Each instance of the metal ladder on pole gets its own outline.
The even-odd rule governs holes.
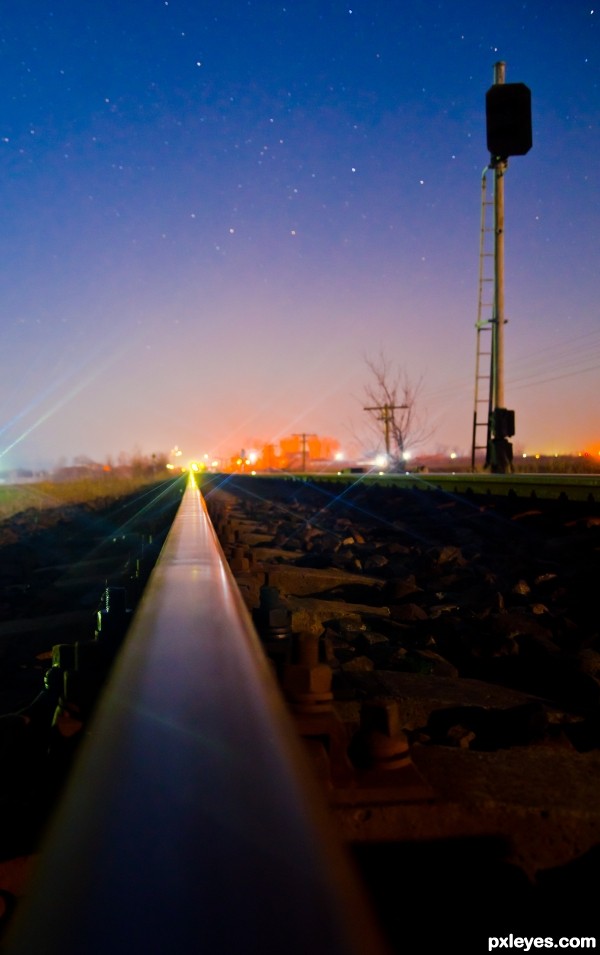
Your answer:
[[[481,457],[478,452],[485,451],[485,467],[489,464],[489,448],[491,436],[491,419],[493,395],[492,359],[494,309],[494,243],[493,198],[488,198],[487,175],[491,168],[487,165],[482,174],[481,187],[481,211],[477,319],[476,359],[471,466],[474,472]]]

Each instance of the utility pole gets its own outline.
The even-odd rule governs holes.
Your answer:
[[[311,437],[316,437],[317,435],[313,433],[300,433],[298,434],[294,434],[294,436],[301,438],[302,444],[302,473],[306,472],[307,454],[307,439]]]
[[[504,386],[504,326],[506,322],[504,306],[504,180],[510,155],[524,155],[532,146],[531,119],[531,100],[529,88],[521,83],[505,84],[505,62],[497,62],[494,66],[494,83],[486,95],[487,146],[491,153],[489,167],[494,173],[494,291],[492,316],[491,377],[492,408],[490,413],[489,440],[486,463],[494,473],[509,473],[512,469],[513,450],[509,438],[515,434],[515,412],[505,407]]]
[[[371,412],[380,412],[379,416],[377,420],[382,421],[384,425],[384,433],[386,454],[389,461],[390,455],[390,427],[394,420],[394,410],[406,409],[409,405],[394,405],[386,403],[382,405],[362,408],[363,410]]]

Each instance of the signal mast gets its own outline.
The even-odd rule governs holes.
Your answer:
[[[512,469],[512,445],[508,439],[515,434],[515,413],[505,407],[504,388],[504,326],[506,322],[504,311],[504,182],[509,156],[525,155],[532,147],[531,92],[524,83],[505,83],[505,62],[497,62],[494,67],[494,82],[486,94],[486,134],[490,160],[482,175],[482,206],[479,287],[479,304],[477,325],[477,358],[472,449],[472,469],[475,470],[476,450],[486,448],[485,466],[497,473],[509,473]],[[493,283],[492,316],[486,320],[483,315],[486,282]],[[489,352],[481,351],[480,333],[491,329],[491,344]],[[493,171],[494,190],[492,204],[486,199],[487,173]],[[486,208],[493,204],[493,229],[486,227]],[[480,426],[486,428],[485,445],[477,444],[477,430]],[[493,257],[493,278],[485,275],[485,264],[488,257]],[[481,381],[488,382],[488,399],[479,399]],[[486,233],[493,231],[493,252],[486,252]],[[489,371],[481,371],[482,355],[490,357]],[[483,419],[478,406],[487,403],[487,416]]]

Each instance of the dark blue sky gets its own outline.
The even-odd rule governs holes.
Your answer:
[[[526,156],[510,158],[506,181],[506,404],[516,410],[516,451],[577,451],[600,439],[597,393],[600,347],[598,316],[599,112],[598,16],[592,4],[579,2],[357,2],[202,2],[153,0],[81,2],[4,2],[0,31],[0,289],[3,346],[0,373],[0,467],[169,449],[178,444],[187,456],[229,454],[301,431],[336,437],[349,450],[373,444],[363,409],[368,359],[384,352],[392,366],[423,382],[419,406],[432,437],[421,450],[470,450],[474,392],[481,173],[486,164],[485,93],[492,82],[494,62],[506,61],[506,82],[525,82],[532,90],[533,148]]]

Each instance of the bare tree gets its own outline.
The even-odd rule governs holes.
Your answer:
[[[418,408],[418,403],[423,381],[422,377],[415,383],[409,377],[404,369],[396,370],[381,351],[376,359],[365,358],[366,364],[372,375],[372,381],[364,388],[365,400],[364,410],[368,412],[375,426],[380,442],[382,437],[390,469],[404,469],[405,454],[421,444],[431,436],[431,429],[427,428]]]

